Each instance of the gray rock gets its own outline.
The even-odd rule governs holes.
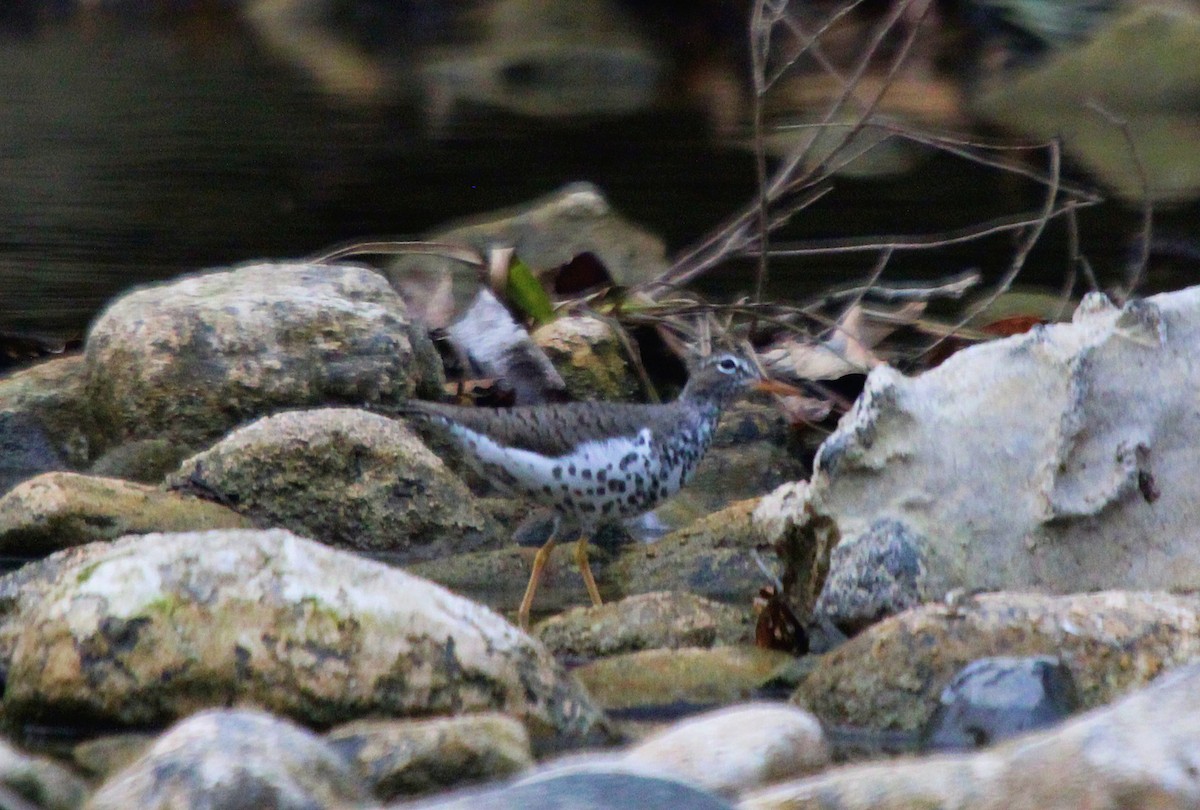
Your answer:
[[[630,597],[596,607],[577,607],[543,622],[534,628],[534,635],[556,654],[590,658],[656,648],[705,647],[753,642],[753,625],[749,604],[740,609],[682,592],[655,592]]]
[[[613,327],[602,319],[592,316],[579,315],[560,317],[533,332],[532,339],[544,351],[563,379],[568,394],[573,400],[637,401],[641,395],[641,386],[624,349]]]
[[[15,797],[29,802],[28,806],[48,810],[74,810],[82,805],[87,795],[87,787],[85,782],[66,768],[46,758],[30,756],[19,751],[4,741],[0,741],[0,804],[6,808],[10,807],[8,796],[9,792]]]
[[[808,622],[813,616],[816,603],[829,573],[832,552],[842,538],[835,520],[815,512],[811,499],[811,487],[807,481],[797,481],[783,485],[757,501],[751,516],[751,525],[759,545],[773,550],[778,560],[776,564],[789,608],[801,622]],[[827,621],[818,621],[815,625],[820,631],[813,640],[817,647],[832,635],[827,629],[837,632]]]
[[[830,574],[823,587],[814,610],[816,618],[830,622],[844,633],[851,635],[880,619],[917,605],[933,597],[926,587],[927,571],[922,538],[916,536],[901,522],[884,518],[873,523],[863,535],[843,540],[831,553]]]
[[[653,543],[633,545],[620,550],[617,559],[603,574],[597,572],[598,580],[611,581],[612,587],[627,595],[668,590],[687,591],[717,601],[747,605],[768,581],[756,562],[752,553],[761,537],[752,519],[757,503],[749,500],[739,502],[666,535]],[[762,556],[767,563],[774,563],[774,556],[768,548]]]
[[[808,505],[811,514],[834,523],[843,538],[861,537],[882,517],[897,520],[925,546],[925,595],[952,590],[1038,590],[1067,593],[1110,588],[1188,590],[1200,579],[1200,522],[1195,521],[1195,505],[1200,499],[1200,477],[1193,474],[1200,447],[1200,420],[1192,392],[1200,387],[1200,366],[1191,360],[1200,352],[1200,287],[1134,301],[1119,310],[1097,295],[1084,299],[1071,323],[1039,327],[1030,333],[969,348],[922,375],[908,379],[887,366],[872,370],[861,398],[819,450]],[[855,577],[835,570],[832,580]],[[858,564],[848,555],[840,565]]]
[[[199,531],[211,529],[254,528],[248,519],[219,504],[126,481],[67,472],[44,474],[24,482],[0,498],[0,553],[27,556],[43,556],[59,549],[100,541],[110,541],[127,534],[161,531]]]
[[[72,356],[47,361],[0,379],[0,494],[19,482],[43,472],[83,467],[93,452],[98,430],[89,410],[85,389],[85,377],[82,356]]]
[[[531,768],[534,763],[529,737],[523,725],[514,718],[499,713],[480,713],[453,717],[414,721],[364,720],[337,727],[326,736],[333,749],[353,763],[379,799],[388,800],[403,796],[412,796],[488,780],[508,777]]]
[[[168,482],[173,486],[219,498],[262,525],[283,527],[333,545],[386,554],[390,559],[407,562],[497,545],[507,539],[499,527],[477,508],[470,492],[403,422],[360,410],[331,408],[284,413],[264,418],[233,432],[209,449],[186,460]]]
[[[42,473],[67,469],[67,465],[42,427],[33,417],[22,413],[0,412],[0,493],[6,492],[18,484]]]
[[[145,484],[158,484],[169,474],[177,469],[182,461],[193,453],[193,449],[165,439],[143,439],[128,442],[111,448],[95,461],[88,470],[90,474],[103,477],[120,478]]]
[[[243,710],[212,710],[193,715],[165,732],[141,757],[107,781],[90,800],[88,810],[165,810],[179,808],[222,808],[226,810],[314,810],[318,808],[370,807],[368,791],[349,765],[333,748],[309,731],[264,713]]]
[[[660,717],[747,701],[756,696],[758,691],[781,668],[793,660],[789,654],[748,646],[730,646],[709,648],[654,649],[606,657],[572,670],[596,701],[607,710],[628,718]]]
[[[661,775],[631,772],[626,768],[611,765],[540,775],[508,786],[485,791],[470,792],[417,805],[394,805],[391,810],[478,810],[483,807],[489,810],[675,810],[682,807],[691,810],[732,810],[732,806],[722,799],[687,783]]]
[[[975,754],[949,755],[840,768],[815,777],[785,783],[742,796],[740,810],[780,810],[804,807],[814,810],[908,810],[944,806],[968,810],[1074,810],[1078,808],[1194,808],[1200,804],[1200,666],[1193,664],[1169,673],[1110,706],[1100,708],[1046,731],[1030,734]]]
[[[1055,725],[1076,710],[1078,703],[1072,673],[1059,659],[1048,656],[1036,656],[1027,658],[993,657],[974,660],[957,674],[942,692],[937,709],[921,735],[926,748],[945,750],[966,750],[983,747],[1028,731]]]
[[[917,731],[925,726],[938,707],[941,692],[962,668],[975,659],[996,656],[1054,656],[1060,658],[1073,676],[1082,708],[1096,707],[1146,683],[1162,669],[1200,656],[1200,598],[1157,592],[1104,592],[1063,596],[1016,593],[981,594],[958,603],[924,605],[881,621],[822,657],[792,698],[830,725],[882,730]]]
[[[154,744],[156,737],[151,733],[128,732],[100,736],[75,745],[71,753],[74,764],[91,777],[106,779],[130,765],[140,757]]]
[[[209,272],[132,292],[109,306],[92,327],[85,345],[89,396],[113,443],[145,438],[166,438],[200,447],[241,422],[283,408],[338,402],[356,405],[388,405],[419,392],[433,393],[441,384],[440,365],[427,335],[409,320],[403,303],[380,275],[368,269],[345,265],[257,264],[220,272]]]
[[[49,557],[30,573],[17,572],[15,590],[0,635],[8,661],[4,713],[15,722],[102,722],[141,726],[167,722],[201,708],[234,703],[253,704],[319,727],[370,715],[422,716],[499,709],[525,720],[535,743],[566,745],[605,735],[602,718],[578,684],[566,675],[545,648],[490,611],[398,569],[277,530],[144,535]]]
[[[627,761],[640,766],[661,769],[685,781],[720,795],[733,797],[744,792],[822,769],[830,762],[830,752],[820,725],[811,714],[787,705],[764,703],[742,704],[686,719],[632,746],[624,755]]]

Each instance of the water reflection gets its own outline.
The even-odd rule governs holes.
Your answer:
[[[73,4],[9,3],[0,17],[5,58],[0,61],[0,173],[0,333],[77,336],[101,304],[123,288],[192,269],[253,258],[303,255],[345,239],[423,233],[450,219],[492,211],[581,180],[597,183],[615,207],[680,250],[745,202],[753,192],[754,165],[745,147],[750,96],[744,52],[745,9],[729,3],[663,4],[553,0],[409,4],[362,0]],[[918,159],[905,150],[883,179],[838,181],[836,194],[797,217],[780,237],[792,240],[884,233],[929,233],[1036,206],[1039,190],[944,155]],[[1027,81],[1010,75],[988,82],[947,61],[936,38],[915,51],[910,67],[880,104],[879,112],[921,126],[964,127],[978,110],[1016,131],[1042,136],[1069,121],[1056,110],[1002,95]],[[1195,190],[1200,181],[1200,149],[1195,148],[1195,77],[1183,70],[1167,107],[1130,120],[1160,196],[1192,207],[1162,214],[1162,229],[1186,242],[1195,237]],[[1120,274],[1139,224],[1135,211],[1113,205],[1082,216],[1080,241],[1100,273]],[[1012,244],[1000,238],[940,253],[934,268],[927,257],[899,257],[889,272],[927,278],[971,266],[1002,271]],[[784,263],[773,274],[778,294],[819,289],[869,265],[871,259],[839,258]],[[802,76],[782,82],[769,107],[770,123],[801,122],[838,90]],[[1138,198],[1125,151],[1120,173],[1081,136],[1069,140],[1082,166],[1132,200]],[[1056,285],[1062,274],[1065,233],[1052,229],[1030,259],[1027,280]],[[872,29],[870,16],[850,32],[829,37],[822,59],[852,59]],[[1172,11],[1177,24],[1162,40],[1177,45],[1196,17]],[[1107,148],[1121,153],[1125,137],[1107,121]],[[942,37],[953,19],[943,14],[930,34]],[[738,287],[726,279],[709,279],[709,292]],[[798,41],[781,35],[775,43],[785,55]],[[1009,119],[1004,110],[1019,110],[1028,120]],[[965,86],[977,107],[960,103]]]

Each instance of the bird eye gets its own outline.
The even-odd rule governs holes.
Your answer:
[[[725,357],[720,360],[717,365],[718,369],[724,373],[734,373],[737,369],[738,365],[736,360],[729,357]]]

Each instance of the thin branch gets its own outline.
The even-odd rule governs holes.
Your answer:
[[[980,313],[993,304],[998,297],[1008,290],[1024,265],[1025,261],[1040,237],[1055,211],[1055,202],[1059,193],[1058,183],[1054,182],[1048,189],[1041,217],[1030,228],[1026,237],[1018,247],[1012,259],[1008,270],[989,295],[967,309],[965,313],[955,326],[955,331],[964,327]],[[1058,141],[1052,141],[1050,147],[1050,177],[1057,179],[1061,172],[1061,150]],[[943,336],[932,343],[921,354],[927,354],[943,343],[948,336]]]
[[[1151,197],[1148,174],[1132,133],[1128,120],[1118,116],[1095,100],[1089,100],[1086,106],[1103,117],[1111,124],[1118,128],[1124,139],[1140,184],[1142,204],[1142,224],[1139,249],[1127,272],[1125,298],[1131,297],[1139,285],[1148,265],[1153,237],[1153,219],[1154,209]]]
[[[889,286],[857,286],[841,290],[833,291],[821,297],[817,303],[806,305],[805,309],[814,306],[826,307],[843,300],[860,300],[867,297],[890,302],[929,301],[938,298],[958,299],[968,291],[979,284],[982,279],[981,273],[972,270],[963,272],[933,284],[915,283],[911,285]]]
[[[457,261],[477,267],[485,267],[488,261],[477,251],[457,244],[423,241],[369,241],[367,242],[352,242],[340,245],[321,253],[308,257],[306,261],[316,264],[326,263],[336,260],[360,255],[433,255]]]
[[[729,257],[743,255],[754,255],[744,249],[753,242],[748,235],[748,225],[760,216],[760,208],[764,196],[761,192],[753,202],[721,226],[698,245],[683,253],[661,277],[642,288],[647,290],[697,277]],[[787,195],[809,190],[830,175],[824,171],[819,179],[814,177],[818,167],[799,172],[815,140],[815,135],[806,145],[792,152],[766,182],[766,203],[772,206]],[[850,99],[887,35],[900,22],[909,4],[924,0],[903,0],[894,5],[889,15],[879,26],[847,80],[846,86],[837,100],[827,109],[822,123],[829,124],[837,118]],[[854,137],[883,97],[911,49],[923,21],[929,12],[930,4],[926,3],[924,8],[893,57],[885,81],[865,106],[866,112],[858,124],[850,129],[841,143],[826,156],[826,161],[835,158]],[[798,203],[794,201],[786,206],[786,211],[771,217],[785,221],[813,199],[803,196]]]

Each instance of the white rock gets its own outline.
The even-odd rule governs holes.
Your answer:
[[[637,764],[657,768],[716,793],[729,796],[816,771],[829,763],[829,751],[819,722],[808,712],[786,704],[752,703],[739,705],[685,720],[637,744],[627,752],[626,759]]]

